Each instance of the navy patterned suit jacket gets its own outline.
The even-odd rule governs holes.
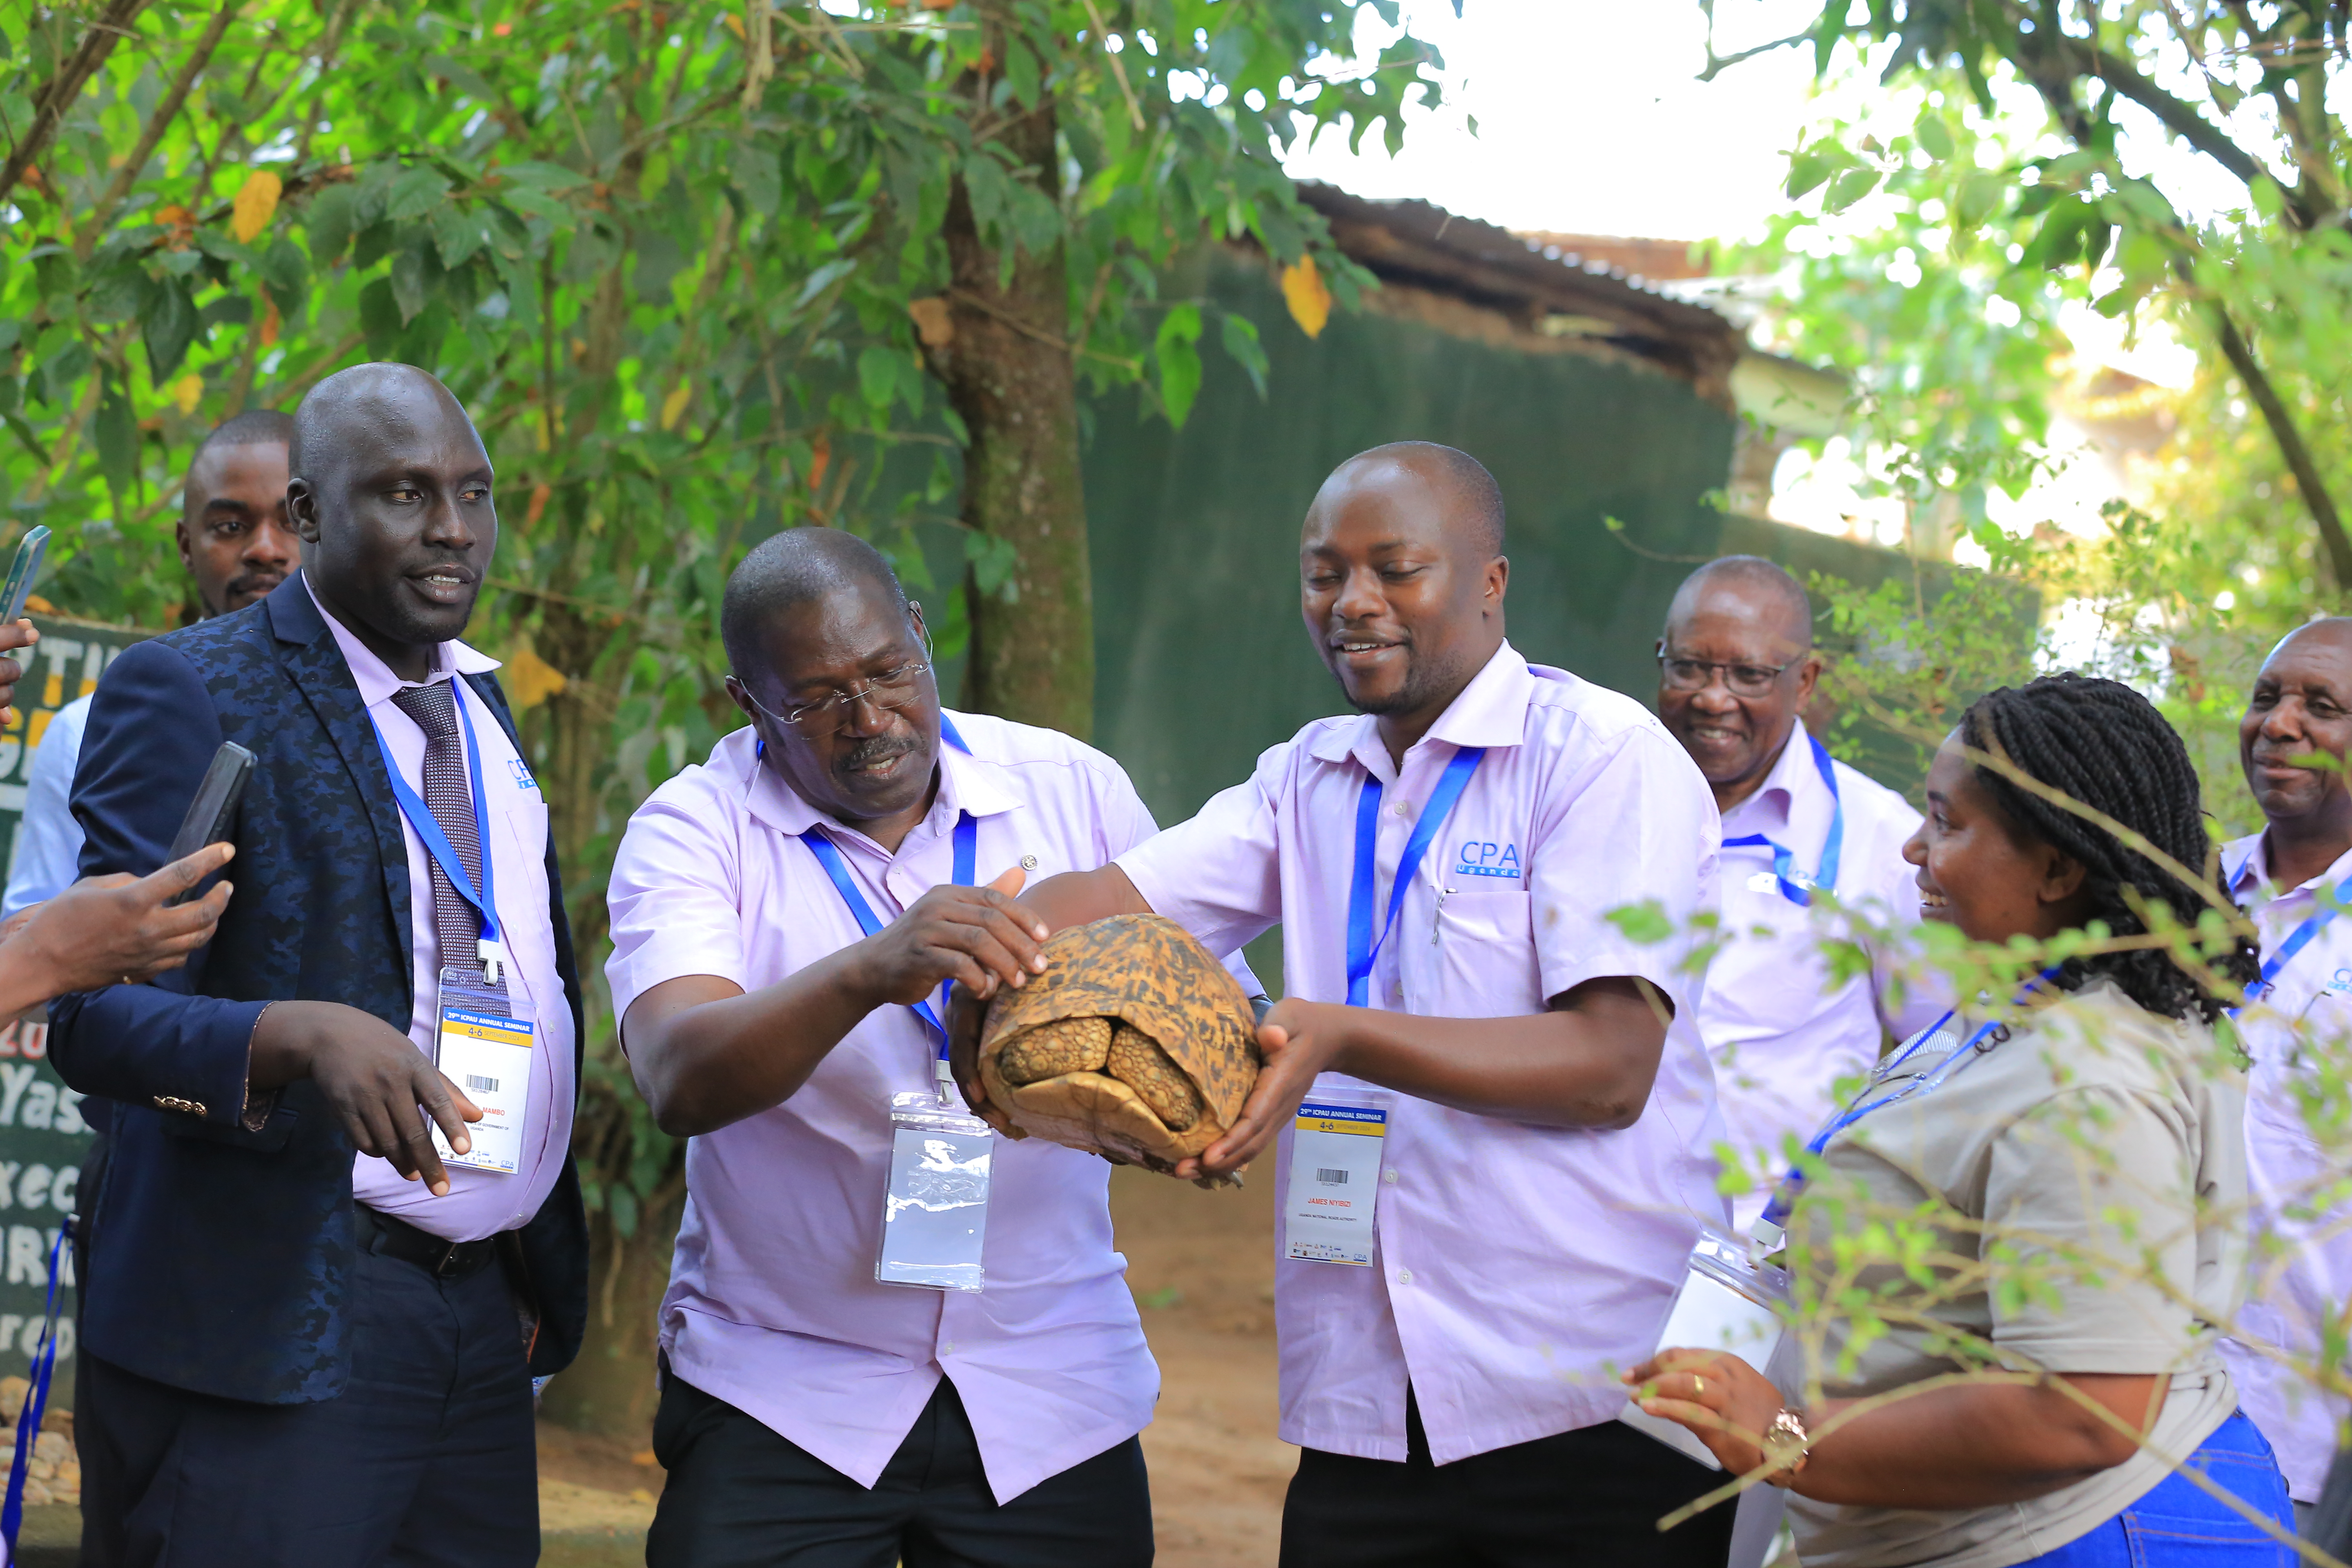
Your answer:
[[[116,1101],[113,1155],[100,1192],[82,1200],[93,1222],[81,1343],[123,1369],[186,1390],[257,1402],[295,1405],[337,1397],[350,1375],[349,1298],[354,1254],[351,1141],[310,1081],[289,1084],[258,1132],[240,1124],[249,1036],[268,1000],[331,1000],[373,1014],[404,1035],[412,1016],[410,888],[401,821],[377,742],[340,647],[298,574],[257,605],[130,647],[108,670],[92,702],[72,803],[87,835],[82,874],[157,869],[217,744],[233,740],[257,754],[235,834],[234,895],[211,943],[183,970],[54,1002],[49,1047],[55,1067],[72,1088]],[[530,1370],[552,1373],[576,1354],[586,1319],[587,1235],[576,1171],[568,1160],[559,1184],[518,1239],[541,1320]],[[558,967],[583,1040],[580,986],[551,844],[547,865]],[[492,677],[466,678],[512,736],[513,720]]]

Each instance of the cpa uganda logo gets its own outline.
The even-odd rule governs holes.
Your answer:
[[[1460,846],[1457,864],[1453,869],[1453,875],[1519,879],[1525,871],[1516,844],[1465,839]]]

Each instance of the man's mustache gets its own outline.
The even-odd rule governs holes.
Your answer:
[[[884,734],[860,742],[840,756],[833,766],[836,773],[861,770],[919,750],[921,742],[919,738]]]

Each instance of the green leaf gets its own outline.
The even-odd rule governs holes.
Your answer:
[[[309,204],[305,225],[313,261],[320,268],[331,267],[341,258],[357,225],[359,190],[352,184],[330,185]]]
[[[1949,160],[1957,150],[1950,131],[1940,118],[1931,115],[1921,118],[1915,128],[1915,136],[1921,148],[1932,158],[1939,162]]]
[[[1992,171],[1979,169],[1969,172],[1961,181],[1952,208],[1953,219],[1958,228],[1972,231],[1981,226],[2000,205],[2010,188],[2010,182]]]
[[[84,305],[89,320],[95,323],[108,323],[133,319],[139,314],[151,286],[145,272],[132,261],[125,260],[100,271],[92,280]]]
[[[1793,200],[1803,196],[1824,183],[1839,166],[1819,152],[1797,153],[1792,157],[1784,188],[1787,195]]]
[[[964,534],[966,559],[971,568],[974,584],[983,596],[995,597],[1007,604],[1018,602],[1018,584],[1015,574],[1019,563],[1019,550],[1009,541],[971,530]]]
[[[839,258],[815,268],[803,285],[793,301],[794,308],[806,304],[840,279],[856,270],[857,264],[856,258]]]
[[[398,342],[404,324],[404,319],[389,279],[379,278],[372,280],[361,289],[358,311],[370,356],[378,359],[389,358]]]
[[[142,321],[142,337],[148,359],[151,381],[160,385],[177,371],[199,329],[198,314],[187,285],[182,279],[166,278],[152,292]]]
[[[861,391],[866,402],[877,410],[886,409],[893,398],[903,362],[900,356],[888,349],[877,345],[862,349],[857,361],[857,372]]]
[[[131,493],[137,482],[138,436],[137,420],[133,406],[118,374],[110,366],[103,373],[101,395],[95,421],[95,440],[103,476],[119,506],[121,499]]]
[[[394,181],[387,195],[384,211],[386,216],[395,221],[403,221],[421,216],[439,204],[450,189],[450,183],[438,171],[429,166],[417,166],[407,169]]]
[[[1625,906],[1607,911],[1604,918],[1631,941],[1643,945],[1653,945],[1666,941],[1675,934],[1675,924],[1657,901],[1650,900],[1639,904]]]
[[[1832,214],[1843,212],[1870,194],[1877,185],[1881,177],[1878,170],[1866,166],[1857,166],[1842,171],[1831,183],[1824,200],[1824,211]]]
[[[1160,373],[1161,398],[1171,424],[1180,428],[1184,425],[1200,388],[1202,368],[1195,345],[1203,329],[1199,305],[1189,302],[1173,307],[1162,320],[1155,340],[1154,353]]]
[[[497,165],[495,173],[502,178],[543,192],[563,191],[584,183],[586,177],[562,166],[550,163],[526,160]]]
[[[262,257],[259,269],[265,284],[284,320],[290,322],[300,315],[309,286],[309,260],[292,240],[280,236]]]
[[[1269,366],[1255,323],[1244,317],[1228,312],[1223,318],[1221,335],[1223,349],[1247,374],[1262,401],[1267,395],[1266,377]]]
[[[393,297],[398,307],[401,321],[404,325],[412,321],[425,306],[427,290],[427,258],[422,246],[413,246],[403,250],[394,258],[390,278]]]
[[[731,162],[731,180],[752,209],[763,216],[772,216],[782,201],[782,181],[779,158],[774,150],[747,140],[737,144]]]
[[[453,203],[437,207],[431,216],[430,226],[434,244],[445,269],[454,271],[470,258],[485,241],[486,237],[481,218]]]

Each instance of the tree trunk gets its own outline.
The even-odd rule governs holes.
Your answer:
[[[977,709],[1085,738],[1092,732],[1094,667],[1088,550],[1078,445],[1074,369],[1066,339],[1068,310],[1065,257],[1058,244],[1048,254],[1020,253],[1004,282],[1000,252],[983,243],[963,184],[958,180],[946,216],[945,235],[951,264],[951,337],[934,359],[968,432],[962,517],[968,527],[1012,545],[1018,558],[1007,584],[993,595],[969,590],[972,622],[965,701]],[[1049,101],[1005,128],[998,138],[1050,197],[1058,195],[1055,116]]]

